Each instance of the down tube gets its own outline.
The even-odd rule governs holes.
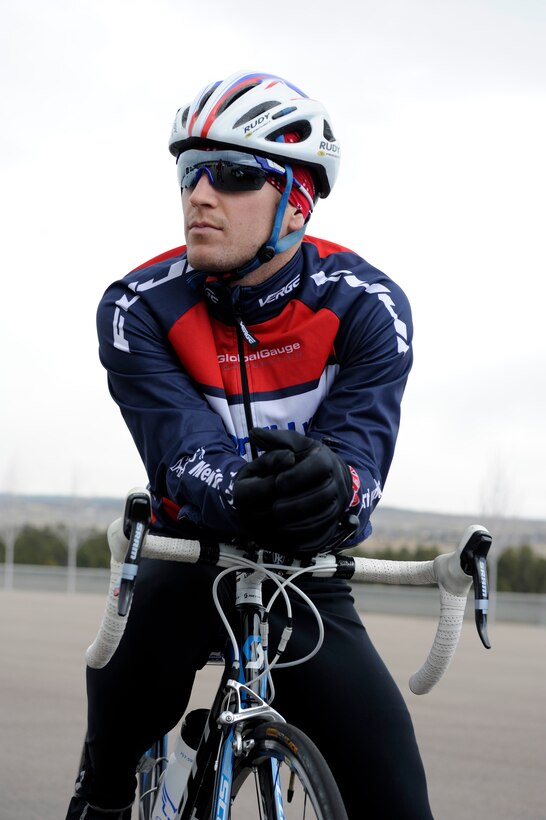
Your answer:
[[[232,782],[234,753],[233,744],[233,729],[231,729],[225,739],[222,747],[221,764],[218,779],[217,777],[213,809],[213,816],[214,820],[226,820],[229,816],[229,810]]]

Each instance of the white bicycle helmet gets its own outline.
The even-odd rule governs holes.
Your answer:
[[[328,115],[321,103],[308,97],[292,84],[275,75],[247,72],[234,74],[225,80],[208,84],[190,104],[178,110],[169,141],[169,149],[175,157],[188,149],[215,144],[277,159],[282,162],[302,164],[311,167],[316,178],[317,192],[320,197],[328,196],[336,180],[340,158],[340,147],[334,136]],[[288,133],[298,133],[299,142],[285,143],[281,138]]]

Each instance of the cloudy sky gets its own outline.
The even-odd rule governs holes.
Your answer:
[[[342,170],[334,194],[317,208],[309,232],[349,246],[396,280],[408,292],[416,322],[415,365],[406,393],[398,448],[382,503],[410,509],[546,518],[546,368],[545,297],[546,151],[546,6],[542,0],[345,0],[329,3],[188,2],[181,0],[17,0],[2,0],[0,21],[2,102],[0,138],[2,262],[0,492],[120,496],[146,478],[128,433],[107,391],[105,375],[97,359],[94,318],[97,303],[108,284],[150,257],[182,243],[182,222],[174,167],[166,145],[175,110],[208,82],[242,69],[279,73],[327,105],[343,150]]]

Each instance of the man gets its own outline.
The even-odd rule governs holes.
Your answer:
[[[391,280],[347,249],[304,235],[317,198],[330,195],[340,162],[339,145],[324,107],[281,78],[265,74],[239,74],[206,87],[190,105],[178,111],[170,141],[181,187],[186,246],[162,255],[110,287],[101,302],[98,317],[101,359],[108,372],[109,386],[145,463],[153,499],[156,528],[199,539],[248,541],[307,558],[344,539],[348,547],[370,534],[369,517],[379,498],[391,463],[399,423],[401,398],[411,365],[411,315],[405,295]],[[220,640],[220,626],[210,598],[212,569],[142,561],[125,636],[116,655],[103,670],[88,670],[89,717],[85,759],[68,818],[129,818],[138,760],[155,738],[174,726],[185,710],[195,675]],[[326,756],[341,790],[350,818],[430,819],[425,779],[408,711],[396,687],[366,635],[345,581],[302,581],[318,607],[325,625],[325,644],[312,662],[277,672],[275,708],[309,734]],[[296,598],[294,656],[304,656],[316,639],[311,616]],[[347,525],[350,515],[359,522],[354,532]]]

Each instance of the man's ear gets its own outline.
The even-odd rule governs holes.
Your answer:
[[[297,231],[301,229],[305,224],[305,220],[301,211],[297,208],[293,208],[289,221],[289,226],[288,224],[289,231]]]

